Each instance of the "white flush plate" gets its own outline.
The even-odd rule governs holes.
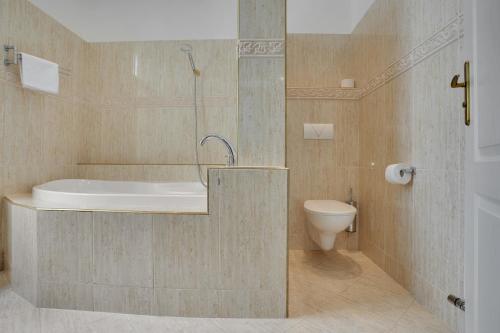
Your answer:
[[[309,140],[332,140],[334,135],[334,128],[333,124],[320,124],[304,123],[304,139]]]

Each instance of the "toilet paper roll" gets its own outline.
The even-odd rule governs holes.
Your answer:
[[[354,79],[343,79],[341,82],[341,88],[354,88],[355,86],[355,84]]]
[[[394,164],[387,166],[387,167],[385,171],[385,177],[386,181],[392,184],[399,184],[403,185],[407,184],[411,181],[412,177],[412,173],[405,173],[403,170],[412,168],[410,167],[412,166],[405,164],[400,163],[402,164]]]

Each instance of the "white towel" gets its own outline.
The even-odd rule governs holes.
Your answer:
[[[55,63],[25,53],[21,53],[21,57],[20,73],[22,85],[24,88],[54,94],[59,94],[59,65]]]

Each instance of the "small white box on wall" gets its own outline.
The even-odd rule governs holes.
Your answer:
[[[318,124],[304,123],[304,140],[332,140],[334,136],[334,128],[333,124]]]

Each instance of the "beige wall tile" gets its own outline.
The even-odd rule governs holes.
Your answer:
[[[151,307],[153,296],[153,288],[131,287],[122,287],[102,285],[94,285],[93,289],[94,311],[106,312],[130,313],[147,315],[151,314]]]
[[[52,308],[77,310],[94,311],[93,298],[93,289],[91,284],[51,283],[39,283],[38,289],[39,297],[37,306],[45,308]]]
[[[38,228],[37,237],[37,245],[39,258],[38,265],[38,277],[40,282],[65,283],[91,283],[93,262],[92,257],[92,213],[80,212],[40,211],[37,214],[37,224]]]
[[[82,165],[78,166],[79,174],[79,178],[90,179],[117,180],[144,181],[167,182],[198,181],[198,173],[196,165],[166,165]],[[208,166],[202,164],[202,172],[206,180],[206,170]],[[209,167],[217,167],[217,165],[212,165]]]
[[[155,288],[154,292],[153,315],[170,316],[204,317],[213,317],[217,316],[218,303],[217,292],[216,290],[189,289],[177,289]]]
[[[219,307],[217,316],[224,318],[283,318],[286,314],[285,300],[284,299],[285,295],[278,291],[256,290],[218,290]]]
[[[179,216],[162,214],[153,216],[154,276],[154,286],[159,288],[180,289],[192,289],[215,288],[218,274],[218,240],[216,232],[211,232],[213,227],[217,227],[214,222],[209,220],[209,216]]]
[[[37,304],[38,297],[37,288],[38,271],[37,270],[37,259],[36,236],[37,231],[36,218],[36,211],[30,209],[9,204],[6,204],[6,215],[8,223],[7,227],[8,232],[8,245],[7,266],[10,276],[12,290],[33,304]]]
[[[152,258],[153,254],[152,245],[152,216],[148,214],[102,213],[93,213],[94,222],[93,235],[94,242],[93,246],[94,266],[94,283],[101,284],[109,284],[121,286],[153,287],[153,262]]]
[[[349,62],[351,62],[350,55],[351,40],[350,35],[316,34],[287,34],[287,87],[340,87],[341,80],[345,78],[353,78],[350,68]]]
[[[253,289],[278,290],[283,291],[286,278],[286,253],[287,187],[287,172],[283,170],[257,170],[221,169],[219,176],[221,193],[225,196],[219,202],[219,212],[213,216],[219,220],[220,246],[220,272],[219,276],[221,289]],[[255,242],[255,235],[259,235],[263,238],[259,242]]]
[[[24,164],[28,161],[41,161],[42,125],[42,98],[40,94],[21,89],[11,85],[6,84],[4,92],[6,98],[4,101],[4,137],[9,139],[3,141],[4,149],[3,163],[6,165],[17,165]]]
[[[461,217],[463,185],[460,180],[463,167],[463,147],[464,135],[460,93],[449,88],[449,80],[455,72],[460,72],[459,41],[454,41],[363,98],[360,103],[360,246],[374,261],[413,293],[419,302],[445,320],[453,330],[459,330],[464,315],[450,313],[450,306],[443,301],[448,293],[463,294],[463,257],[457,253],[463,253],[463,221]],[[459,11],[459,1],[449,0],[440,2],[424,1],[420,2],[408,1],[377,0],[352,34],[353,64],[359,82],[365,82],[383,72],[388,65],[400,59],[456,18]],[[417,173],[411,185],[404,187],[388,185],[383,179],[385,165],[397,162],[407,162],[417,166]]]
[[[182,44],[188,42],[193,46],[193,57],[202,74],[197,81],[199,136],[209,133],[217,133],[228,137],[236,147],[237,117],[236,101],[237,91],[237,67],[236,40],[207,40],[199,41],[128,42],[89,44],[89,58],[99,65],[89,64],[90,77],[88,81],[99,88],[94,90],[90,86],[91,108],[97,110],[87,113],[83,122],[90,132],[82,131],[91,144],[93,155],[83,146],[84,163],[155,164],[195,164],[194,139],[195,122],[193,104],[193,76],[186,56],[180,49]],[[224,150],[216,146],[201,150],[200,159],[209,163],[224,163]],[[110,59],[120,59],[114,63],[108,63]]]
[[[238,164],[244,166],[285,166],[285,104],[284,97],[285,77],[284,58],[242,58],[240,61],[238,139]]]

